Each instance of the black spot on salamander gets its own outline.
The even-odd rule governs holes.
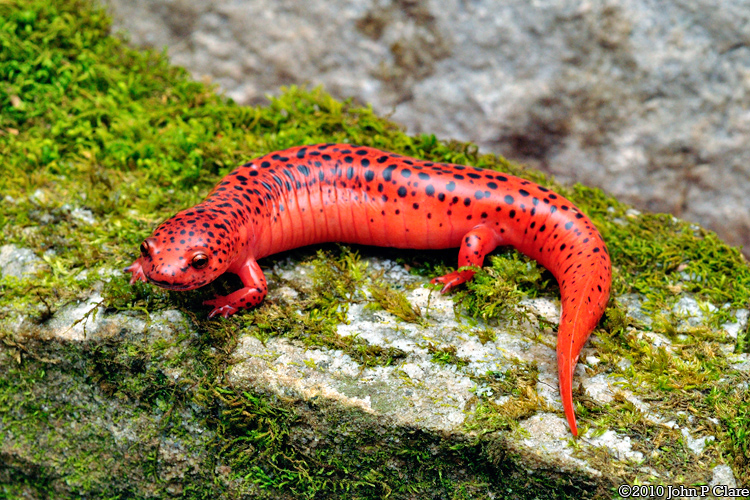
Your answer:
[[[425,193],[429,196],[434,196],[435,190],[433,186],[432,185],[428,185],[425,189]]]
[[[430,179],[430,175],[426,173],[422,172],[421,171],[418,175],[419,179],[424,180],[428,180]]]
[[[566,223],[564,227],[566,230],[570,230],[573,226],[573,223],[574,222],[570,221]]]
[[[397,192],[400,197],[405,197],[407,193],[406,187],[402,186],[400,187],[399,187]]]
[[[530,193],[524,189],[520,189],[518,192],[524,197],[529,196]]]
[[[507,195],[504,197],[504,201],[508,204],[512,204],[514,203],[514,199],[511,195]]]
[[[440,202],[441,200],[441,202],[445,200],[445,194],[441,192],[442,193],[439,193],[437,197]]]
[[[497,189],[498,186],[497,183],[493,182],[488,182],[487,185],[490,189]]]
[[[374,179],[375,175],[374,171],[370,170],[369,170],[365,172],[365,180],[368,182],[372,181]]]
[[[451,181],[446,184],[446,190],[450,192],[454,191],[456,186],[455,183],[456,182]]]
[[[409,178],[411,175],[411,170],[405,168],[401,170],[401,175],[405,178]]]

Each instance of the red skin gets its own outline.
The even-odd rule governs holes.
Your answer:
[[[562,310],[557,343],[560,390],[565,413],[573,435],[578,435],[572,399],[572,376],[580,351],[602,315],[610,296],[611,266],[607,247],[591,221],[566,199],[530,181],[480,168],[418,160],[370,148],[341,144],[326,144],[297,147],[269,154],[245,164],[226,176],[200,205],[182,211],[160,225],[141,246],[141,256],[125,270],[132,273],[131,284],[138,280],[175,290],[191,290],[209,283],[227,271],[238,275],[245,287],[229,295],[205,302],[214,307],[208,317],[229,315],[262,302],[267,292],[266,281],[256,259],[293,248],[323,242],[340,242],[412,249],[437,249],[459,247],[458,267],[481,266],[486,255],[501,245],[510,245],[547,268],[560,283]],[[431,280],[443,284],[443,293],[473,278],[474,271],[464,269]]]

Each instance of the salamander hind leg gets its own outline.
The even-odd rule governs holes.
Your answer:
[[[237,272],[237,274],[243,282],[244,287],[226,296],[218,296],[214,299],[205,301],[202,304],[214,306],[208,317],[211,318],[217,315],[221,315],[225,318],[235,313],[240,309],[253,307],[259,305],[264,299],[267,293],[267,285],[265,277],[263,273],[255,260],[249,259]]]
[[[489,228],[482,226],[478,226],[467,233],[462,240],[459,252],[458,264],[460,268],[471,266],[476,267],[481,267],[486,255],[494,250],[498,245],[498,239],[496,234]],[[440,293],[445,293],[451,289],[471,279],[474,275],[475,271],[471,269],[464,269],[451,272],[443,276],[437,277],[431,280],[431,283],[435,284],[439,283],[444,285]]]

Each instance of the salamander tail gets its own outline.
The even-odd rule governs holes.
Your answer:
[[[573,342],[562,342],[562,338],[572,338],[572,336],[563,332],[563,327],[561,324],[557,348],[558,366],[559,388],[561,398],[566,419],[573,435],[577,437],[578,435],[572,392],[572,380],[575,363],[572,358]]]
[[[602,267],[599,271],[583,278],[579,277],[578,286],[569,286],[567,279],[561,280],[561,295],[562,311],[557,344],[558,370],[560,394],[566,418],[574,436],[578,435],[572,395],[572,382],[574,370],[579,358],[580,352],[602,316],[609,298],[610,269],[607,261],[607,265]],[[577,283],[574,279],[570,283]],[[604,286],[597,285],[604,282]]]

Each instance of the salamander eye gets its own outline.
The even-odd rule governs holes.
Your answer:
[[[149,252],[150,248],[146,240],[140,245],[140,251],[142,256],[147,256]]]
[[[196,269],[202,269],[207,266],[209,261],[208,257],[205,254],[199,253],[192,258],[191,265]]]

